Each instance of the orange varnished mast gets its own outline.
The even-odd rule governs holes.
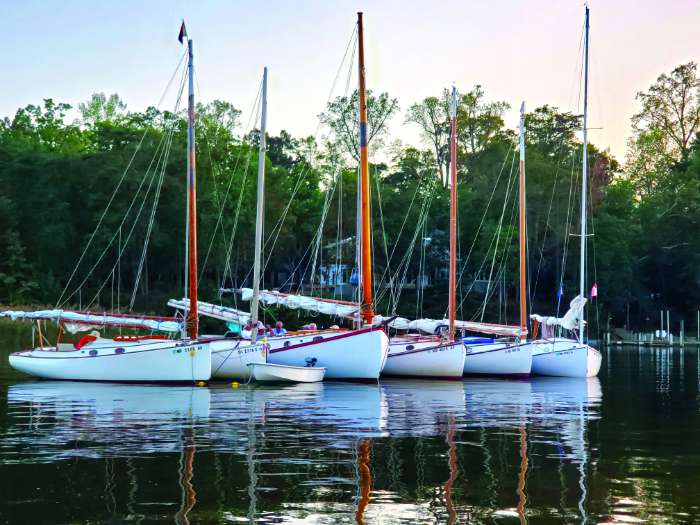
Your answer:
[[[358,11],[358,48],[359,58],[358,62],[359,76],[359,111],[360,159],[361,219],[362,230],[361,235],[361,258],[362,280],[361,314],[364,323],[371,324],[374,316],[373,305],[373,292],[371,226],[370,201],[370,186],[368,166],[367,135],[367,113],[365,85],[364,45],[363,34],[363,24],[362,13]]]
[[[520,323],[521,333],[520,338],[522,342],[526,339],[527,327],[527,307],[526,302],[527,298],[526,273],[527,269],[526,262],[526,242],[527,236],[526,219],[525,178],[525,123],[524,119],[525,103],[523,102],[520,109],[520,130],[519,137],[520,157],[519,168],[520,166],[519,179],[519,252],[520,280],[519,284],[520,292]]]
[[[194,126],[195,122],[195,114],[193,68],[193,45],[192,40],[188,38],[188,129],[188,171],[187,175],[188,201],[188,274],[189,308],[186,322],[188,336],[192,339],[196,339],[198,335],[198,305],[197,282],[197,222],[196,189],[195,142]]]
[[[457,180],[456,157],[456,132],[457,94],[456,89],[453,85],[450,109],[451,130],[450,137],[450,244],[449,267],[449,331],[450,339],[454,341],[455,333],[456,301],[456,252],[457,224]]]

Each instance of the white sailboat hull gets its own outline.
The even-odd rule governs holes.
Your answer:
[[[464,363],[464,375],[519,376],[527,376],[531,373],[532,361],[532,352],[529,346],[518,343],[509,343],[493,342],[495,343],[473,344],[465,343],[466,349],[466,357]]]
[[[386,362],[389,343],[385,332],[377,327],[352,331],[319,334],[304,342],[296,343],[294,338],[272,339],[268,342],[270,346],[267,361],[271,363],[304,367],[309,359],[316,358],[316,366],[326,368],[325,379],[377,380]]]
[[[409,339],[393,339],[390,345],[386,363],[382,372],[382,376],[399,376],[453,379],[462,377],[465,358],[465,349],[461,342],[441,342],[435,339],[423,341],[413,341]]]
[[[251,376],[251,368],[247,365],[257,363],[266,363],[263,343],[251,345],[250,341],[230,339],[221,339],[210,342],[211,352],[211,377],[217,379],[229,379],[248,380]]]
[[[602,357],[599,351],[587,345],[568,339],[557,339],[550,341],[535,341],[528,344],[532,349],[533,362],[532,367],[532,374],[551,376],[566,377],[593,377],[597,375],[600,369]]]
[[[76,350],[37,349],[14,353],[9,356],[9,363],[16,370],[36,377],[48,379],[92,381],[137,382],[176,382],[207,381],[211,375],[211,355],[208,342],[163,341],[130,343],[126,342],[119,342],[107,339],[99,339]]]
[[[310,383],[319,382],[323,380],[326,370],[325,368],[317,367],[303,367],[291,366],[268,363],[251,363],[247,366],[252,370],[252,374],[255,380],[261,382],[283,382]]]

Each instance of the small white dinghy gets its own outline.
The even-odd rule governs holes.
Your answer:
[[[323,380],[326,371],[326,367],[318,367],[310,366],[304,367],[266,363],[248,363],[248,367],[252,369],[252,376],[256,381],[263,382],[285,382],[308,383],[319,382]]]

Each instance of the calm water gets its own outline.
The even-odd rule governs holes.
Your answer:
[[[3,347],[0,368],[0,523],[158,523],[603,523],[700,523],[700,368],[696,350],[609,350],[599,378],[587,380],[544,378],[525,381],[467,380],[462,382],[384,381],[377,385],[330,383],[279,388],[218,385],[202,388],[94,384],[27,380],[9,371]]]

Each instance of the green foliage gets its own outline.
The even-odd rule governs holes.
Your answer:
[[[138,285],[136,309],[164,312],[166,299],[181,294],[184,268],[186,126],[180,116],[153,108],[129,113],[119,96],[98,94],[79,106],[81,121],[67,122],[70,106],[47,99],[41,106],[28,105],[0,123],[0,303],[54,303],[74,271],[70,292],[88,274],[81,293],[69,299],[79,304],[95,294],[103,307],[127,304],[133,288]],[[640,100],[643,108],[635,118],[630,157],[623,171],[608,152],[589,147],[590,263],[586,280],[600,285],[599,307],[619,325],[630,308],[637,324],[663,305],[687,316],[700,305],[700,243],[692,234],[700,225],[700,142],[691,138],[697,85],[693,63],[664,76]],[[375,268],[380,294],[401,280],[414,287],[422,277],[430,280],[431,293],[409,288],[395,304],[385,296],[380,307],[403,313],[439,316],[444,312],[449,231],[448,149],[449,129],[449,90],[411,105],[404,119],[419,126],[429,148],[385,147],[389,122],[398,111],[398,102],[386,93],[368,96],[368,136],[372,150],[390,162],[371,166]],[[313,137],[297,138],[284,131],[267,139],[264,286],[308,285],[313,267],[339,262],[354,268],[357,201],[357,95],[333,100],[320,118],[332,131],[320,146]],[[517,294],[517,136],[502,122],[508,103],[489,100],[479,85],[459,97],[457,150],[459,246],[462,277],[460,298],[478,282],[504,283],[508,307],[491,300],[484,313],[486,321],[513,321]],[[220,285],[248,285],[253,253],[258,132],[240,136],[240,111],[227,101],[197,105],[197,158],[201,297],[214,300]],[[529,278],[533,311],[553,313],[559,281],[564,280],[566,301],[578,290],[578,225],[582,147],[577,138],[580,117],[544,105],[526,114]],[[149,193],[141,215],[135,212],[160,171],[164,178],[141,281],[136,281],[154,197]],[[685,118],[667,126],[659,113],[666,99],[676,104],[684,85],[688,90]],[[465,299],[463,317],[480,316],[483,291]],[[171,144],[168,157],[162,154],[164,144]]]

